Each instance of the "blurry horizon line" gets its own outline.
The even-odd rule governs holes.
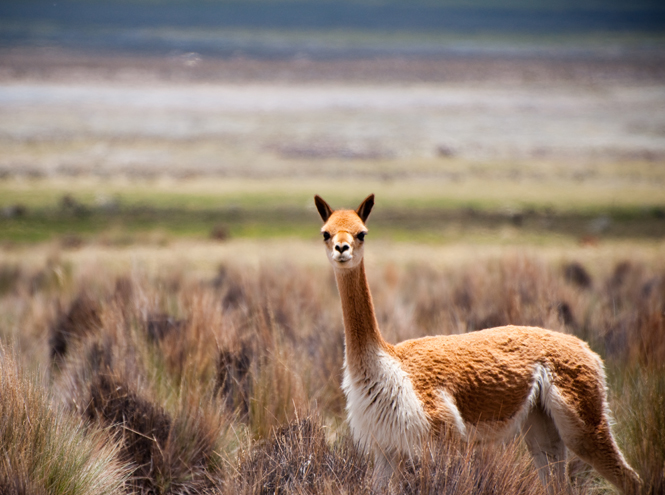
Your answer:
[[[300,58],[360,58],[394,56],[437,57],[491,55],[518,56],[621,56],[625,51],[652,54],[665,52],[665,8],[646,2],[634,6],[621,0],[602,5],[597,2],[586,2],[580,9],[559,1],[546,8],[540,3],[511,2],[508,6],[489,4],[481,0],[440,4],[395,0],[378,3],[360,0],[342,2],[275,0],[269,2],[199,1],[195,2],[131,0],[118,2],[30,0],[23,2],[0,3],[0,48],[43,47],[115,53],[155,54],[194,53],[211,57]]]

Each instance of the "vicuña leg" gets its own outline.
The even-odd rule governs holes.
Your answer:
[[[585,402],[587,421],[582,421],[578,412],[567,406],[566,401],[558,397],[548,403],[549,411],[558,431],[567,447],[582,460],[590,465],[602,476],[628,495],[637,495],[641,489],[641,480],[635,471],[627,464],[612,435],[606,412],[607,406],[604,399]]]
[[[389,486],[393,473],[399,470],[400,466],[400,460],[399,455],[382,452],[375,450],[375,462],[372,483],[373,487],[376,492],[386,492],[389,490]]]
[[[523,428],[526,444],[532,456],[540,478],[550,494],[560,494],[568,491],[566,476],[566,454],[565,445],[558,431],[554,422],[547,412],[543,410],[540,406],[536,406],[528,415]]]
[[[601,424],[596,427],[595,431],[580,435],[575,435],[567,441],[568,447],[583,460],[592,466],[600,474],[628,495],[636,495],[640,493],[642,484],[638,475],[626,462],[616,444],[607,421],[603,420]]]

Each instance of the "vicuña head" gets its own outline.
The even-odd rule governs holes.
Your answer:
[[[566,446],[625,493],[637,494],[641,485],[639,477],[623,458],[611,433],[603,365],[599,357],[582,341],[570,335],[534,327],[508,326],[457,335],[425,337],[392,345],[381,338],[363,262],[367,219],[374,204],[374,195],[369,195],[356,210],[333,210],[320,196],[315,196],[315,204],[324,222],[321,230],[329,259],[333,267],[341,299],[345,331],[345,358],[343,388],[347,401],[347,415],[354,439],[360,447],[375,454],[375,481],[384,486],[404,459],[417,454],[424,438],[445,433],[482,440],[502,440],[522,433],[543,482],[552,494],[567,490]]]
[[[374,195],[370,195],[356,210],[345,210],[333,211],[327,203],[317,195],[314,200],[320,214],[325,223],[321,230],[327,249],[328,258],[335,269],[347,269],[357,267],[363,258],[364,239],[368,231],[365,225],[374,203]]]

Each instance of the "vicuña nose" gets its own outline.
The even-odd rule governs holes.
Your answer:
[[[341,253],[342,253],[345,251],[350,249],[350,246],[346,243],[342,243],[344,244],[337,244],[335,245],[335,249]]]

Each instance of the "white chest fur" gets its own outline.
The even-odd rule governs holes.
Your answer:
[[[423,438],[429,430],[429,423],[421,402],[416,395],[408,375],[400,366],[398,361],[378,348],[375,359],[370,360],[362,374],[352,374],[345,362],[343,387],[347,400],[347,414],[353,436],[358,445],[366,451],[374,447],[387,454],[394,453],[410,455],[416,453],[420,447]]]

